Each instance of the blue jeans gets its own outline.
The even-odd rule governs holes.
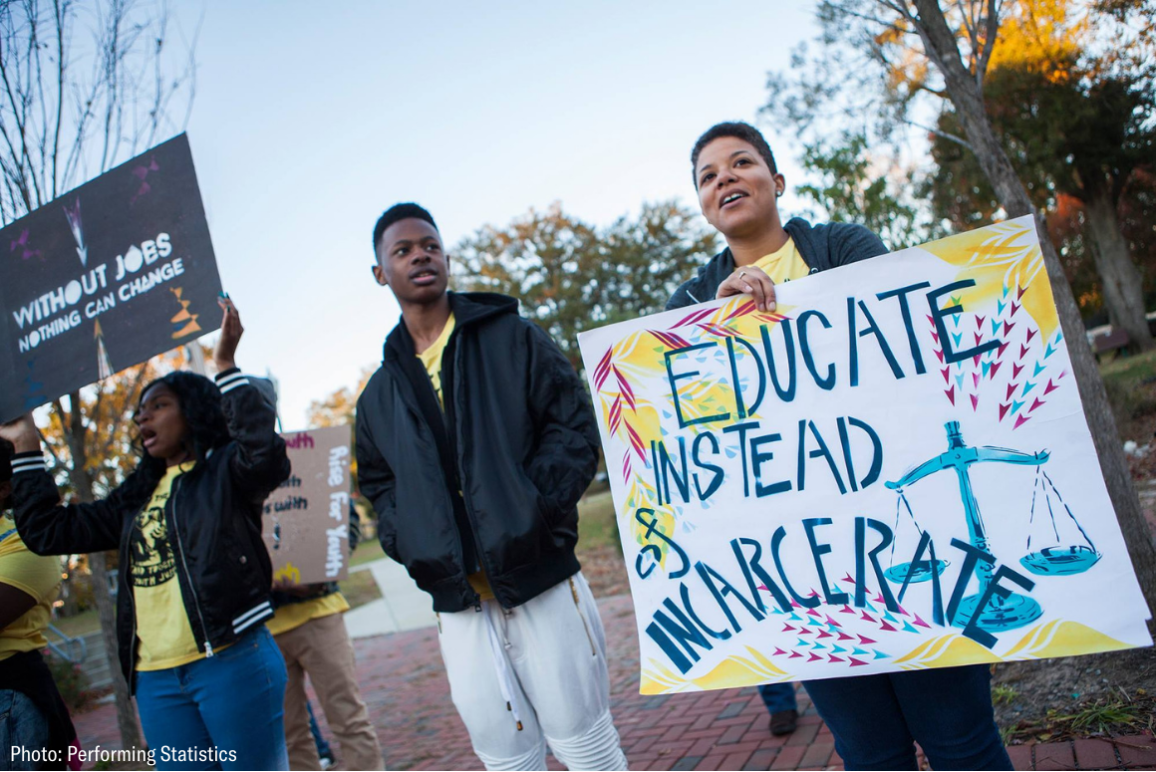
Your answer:
[[[913,742],[918,742],[934,770],[1012,770],[1012,765],[995,724],[990,689],[990,670],[988,664],[959,667],[808,681],[804,684],[816,708],[834,736],[836,749],[848,770],[918,770]]]
[[[24,693],[10,689],[0,689],[0,759],[0,770],[28,770],[64,768],[68,759],[48,759],[43,754],[52,752],[48,749],[50,731],[47,719]]]
[[[777,683],[773,684],[763,684],[758,687],[759,693],[769,713],[773,714],[784,711],[797,710],[797,703],[794,683]]]
[[[287,678],[283,657],[267,628],[263,624],[215,656],[170,669],[138,673],[137,696],[143,730],[150,749],[154,752],[157,770],[288,770],[288,763],[283,720],[284,695]],[[175,752],[193,750],[192,758],[175,756]],[[216,750],[216,758],[209,754],[210,749]]]

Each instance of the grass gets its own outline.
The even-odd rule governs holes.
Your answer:
[[[621,545],[617,529],[615,508],[609,489],[601,492],[586,495],[579,502],[579,546],[585,550],[605,545]]]
[[[1119,357],[1101,367],[1101,372],[1122,440],[1132,439],[1143,445],[1151,439],[1150,430],[1151,418],[1156,415],[1156,351],[1126,357]]]
[[[1121,698],[1105,698],[1087,701],[1063,711],[1056,709],[1047,710],[1046,718],[1032,721],[1023,721],[1013,726],[1004,727],[1001,731],[1006,743],[1011,740],[1048,742],[1077,737],[1126,734],[1134,733],[1146,728],[1151,730],[1156,702],[1142,689],[1137,689],[1132,697],[1120,690]]]
[[[341,590],[352,608],[360,606],[382,597],[378,586],[370,570],[349,573],[349,577],[340,583]]]
[[[1010,704],[1019,696],[1019,692],[1013,687],[1003,684],[998,684],[992,688],[992,701],[994,705],[1006,704]]]
[[[375,538],[360,542],[351,557],[350,562],[351,567],[378,560],[385,556],[379,541]]]
[[[1118,700],[1095,701],[1083,706],[1074,713],[1048,716],[1057,725],[1070,727],[1070,731],[1079,735],[1104,732],[1109,729],[1131,728],[1143,723],[1143,708],[1139,705]]]
[[[66,635],[73,637],[80,637],[98,631],[100,627],[98,611],[94,609],[90,609],[73,616],[51,620],[52,624]],[[55,641],[55,637],[50,632],[49,637]]]
[[[1150,352],[1124,357],[1117,357],[1111,361],[1102,365],[1100,369],[1105,380],[1120,378],[1134,378],[1138,380],[1147,377],[1156,377],[1156,350]]]

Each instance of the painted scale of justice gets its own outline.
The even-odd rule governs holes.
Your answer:
[[[970,446],[965,443],[957,420],[945,424],[948,443],[947,451],[917,466],[897,481],[885,483],[886,487],[897,492],[896,530],[903,508],[922,538],[923,534],[905,494],[905,489],[930,475],[951,470],[956,474],[971,545],[989,554],[988,537],[979,506],[974,494],[969,471],[972,464],[990,462],[1036,467],[1036,477],[1032,497],[1026,553],[1019,562],[1029,573],[1046,577],[1074,575],[1088,570],[1100,560],[1100,554],[1044,469],[1050,455],[1046,450],[1035,453],[989,446]],[[1043,612],[1038,602],[1025,595],[1010,592],[1006,599],[994,594],[977,618],[976,626],[992,634],[1025,626],[1039,618]],[[888,580],[896,584],[924,582],[939,576],[949,564],[943,560],[923,560],[894,564],[894,541],[891,550],[892,566],[884,573]],[[976,608],[992,581],[993,564],[981,560],[976,567],[979,591],[962,599],[952,623],[956,627],[965,627],[976,612]],[[1035,524],[1037,506],[1046,505],[1055,544],[1033,550],[1031,529]],[[1080,535],[1080,544],[1063,544],[1057,519],[1058,509],[1060,521],[1066,515]]]

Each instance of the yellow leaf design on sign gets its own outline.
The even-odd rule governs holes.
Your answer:
[[[1078,622],[1056,620],[1034,628],[1004,655],[1008,659],[1049,658],[1103,652],[1131,648],[1133,647]]]

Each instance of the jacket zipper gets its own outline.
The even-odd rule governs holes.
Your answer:
[[[462,440],[456,398],[459,389],[461,366],[460,337],[456,328],[451,337],[458,336],[454,343],[453,359],[454,371],[451,378],[449,399],[452,408],[454,408],[453,421],[454,452],[459,490],[458,494],[462,498],[466,515],[470,525],[474,542],[474,548],[479,567],[483,570],[488,581],[493,575],[486,563],[484,551],[481,547],[477,523],[474,517],[468,500],[464,493],[464,478]],[[466,581],[474,595],[474,612],[482,612],[481,597]],[[464,562],[464,553],[458,556]],[[450,417],[447,412],[446,419]],[[496,599],[498,593],[494,592]]]
[[[177,516],[177,496],[181,482],[180,476],[174,483],[174,489],[170,501],[172,508],[175,540],[180,550],[182,566],[193,597],[193,602],[203,632],[206,657],[214,657],[214,652],[208,634],[208,630],[204,620],[195,586],[192,580],[187,564],[184,547],[181,541]]]
[[[414,407],[412,403],[406,400],[403,394],[402,401],[407,409],[416,420],[419,425],[424,422],[424,418],[420,408]],[[453,548],[459,563],[464,569],[464,554],[459,540],[455,541]],[[477,594],[467,580],[466,585],[474,595],[473,607],[476,613],[482,610],[480,595]],[[398,382],[403,383],[408,382],[408,377],[403,369],[398,364],[397,371],[393,373]],[[456,525],[456,518],[453,514],[453,508],[452,495],[453,497],[452,485],[448,485],[447,489],[450,499],[449,503],[451,516]],[[450,439],[448,435],[452,428],[448,424],[448,413],[443,410],[443,419],[446,424],[447,437],[447,441]],[[448,403],[452,406],[453,397],[452,390],[452,380],[451,387],[450,392],[446,398],[451,402]],[[459,494],[465,503],[464,491],[459,484]],[[390,364],[388,354],[383,360],[383,366],[387,366]],[[467,518],[470,518],[472,527],[472,519],[469,514],[467,505],[466,510]],[[479,566],[483,567],[481,563],[482,559],[480,553],[478,556]],[[439,453],[438,457],[440,462],[440,452],[436,450],[436,440],[434,440],[435,448],[435,452]],[[433,427],[428,427],[431,433],[434,431]],[[416,396],[415,394],[412,401],[416,402]],[[455,345],[454,355],[456,358],[456,347]],[[443,389],[446,383],[443,379]],[[458,475],[460,483],[460,470]],[[439,632],[440,630],[440,618],[439,620]],[[405,391],[402,387],[401,391]]]
[[[596,657],[597,655],[595,644],[585,617],[582,613],[578,593],[573,577],[569,577],[569,583],[576,610],[581,621],[590,645],[592,657]]]
[[[130,561],[126,561],[123,571],[128,571],[124,575],[128,577],[127,583],[129,590],[129,594],[133,623],[133,637],[130,646],[130,665],[127,684],[130,695],[135,693],[133,682],[136,664],[136,656],[138,640],[138,618],[135,603],[135,591],[131,579],[131,550],[126,550],[130,556]],[[130,520],[129,529],[136,527],[136,515]],[[118,575],[118,585],[120,578]]]

